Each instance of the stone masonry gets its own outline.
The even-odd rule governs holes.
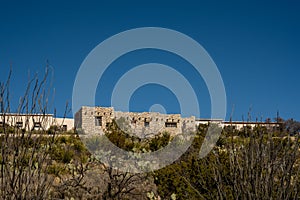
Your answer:
[[[172,135],[181,133],[187,131],[195,131],[196,127],[195,120],[194,116],[187,118],[183,118],[178,114],[163,114],[152,112],[144,112],[140,113],[136,112],[126,112],[114,111],[114,108],[110,107],[91,107],[83,106],[75,115],[75,124],[76,128],[79,133],[90,134],[103,134],[107,129],[107,124],[112,122],[114,118],[119,128],[127,133],[143,138],[151,137],[159,133],[166,132],[170,133]]]

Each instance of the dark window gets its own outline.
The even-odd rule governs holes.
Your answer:
[[[236,128],[236,126],[232,125],[227,125],[229,126],[225,126],[230,130],[231,129],[235,130]]]
[[[144,124],[145,127],[149,127],[150,126],[150,122],[145,121]]]
[[[16,127],[18,128],[22,128],[23,126],[23,122],[16,122]]]
[[[62,131],[67,131],[67,125],[62,125]]]
[[[34,122],[34,129],[38,129],[42,128],[41,123],[42,122]]]
[[[95,119],[95,126],[102,126],[102,116],[96,116]]]
[[[165,122],[165,127],[177,127],[177,123],[175,122]]]

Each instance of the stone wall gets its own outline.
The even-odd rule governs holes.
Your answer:
[[[195,131],[196,126],[195,123],[195,117],[185,118],[181,118],[180,114],[163,114],[152,112],[144,112],[140,113],[134,112],[122,112],[116,111],[116,113],[112,107],[88,107],[84,106],[78,111],[75,116],[75,122],[77,129],[87,134],[103,134],[106,130],[108,122],[110,124],[114,118],[120,129],[130,134],[141,138],[145,138],[152,137],[159,133],[168,132],[173,135],[175,134],[179,134],[185,131]]]
[[[83,106],[75,115],[75,123],[76,129],[79,133],[88,134],[103,134],[106,129],[107,124],[112,122],[112,120],[114,117],[114,112],[113,108],[109,107],[108,108],[100,107],[91,107]]]

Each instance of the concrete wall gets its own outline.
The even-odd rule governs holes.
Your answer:
[[[3,126],[4,123],[11,126],[15,126],[21,129],[24,129],[28,131],[31,130],[48,130],[51,126],[55,125],[60,127],[64,127],[67,130],[72,130],[74,126],[74,120],[72,119],[64,118],[66,119],[60,118],[54,118],[53,115],[48,114],[42,115],[44,114],[18,114],[8,113],[4,115],[0,115],[0,126]]]
[[[231,126],[235,129],[237,130],[241,130],[243,128],[247,126],[252,128],[253,129],[255,127],[260,126],[269,128],[278,127],[280,126],[280,123],[272,122],[250,122],[234,121],[230,122],[228,121],[224,121],[220,119],[196,119],[196,125],[212,123],[218,124],[219,126],[223,128],[227,126]]]
[[[224,128],[226,126],[231,126],[235,129],[240,130],[245,127],[251,127],[252,129],[259,126],[269,128],[273,128],[280,127],[280,123],[272,122],[242,122],[238,121],[230,122],[226,121],[222,123],[222,128]]]
[[[54,118],[54,121],[55,125],[60,126],[58,127],[62,127],[67,131],[69,131],[74,129],[74,119],[70,118]]]
[[[196,126],[199,126],[201,124],[205,124],[212,123],[217,124],[221,126],[222,126],[223,122],[223,120],[221,119],[196,119]]]

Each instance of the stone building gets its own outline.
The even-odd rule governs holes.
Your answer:
[[[90,107],[84,106],[80,108],[80,109],[75,115],[75,127],[78,133],[88,134],[92,134],[101,133],[101,134],[107,130],[107,125],[113,121],[114,117],[114,109],[111,107]]]
[[[159,133],[165,132],[169,132],[171,134],[179,134],[185,131],[196,131],[195,117],[183,118],[178,114],[162,114],[154,112],[144,112],[140,113],[136,112],[126,112],[114,111],[114,108],[110,107],[91,107],[83,106],[75,115],[75,126],[79,133],[90,134],[103,134],[107,129],[108,124],[115,120],[119,128],[125,132],[139,137],[144,138],[151,137]]]

